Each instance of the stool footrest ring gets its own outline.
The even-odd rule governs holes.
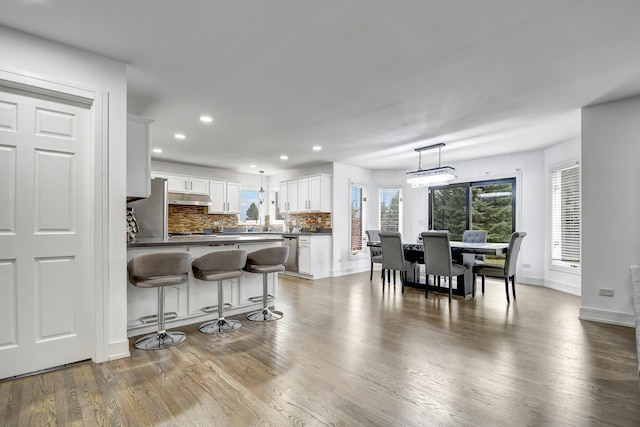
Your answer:
[[[263,301],[263,297],[261,294],[260,296],[250,297],[249,296],[248,301],[253,302],[261,302]],[[267,296],[267,300],[270,301],[274,300],[275,298],[275,296],[270,294]]]
[[[155,315],[149,315],[140,317],[139,319],[141,323],[146,324],[153,323],[157,323],[158,321],[158,315],[154,314]],[[177,313],[175,312],[165,312],[164,317],[165,321],[170,320],[176,319],[177,317]]]

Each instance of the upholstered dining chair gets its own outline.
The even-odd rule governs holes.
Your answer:
[[[462,242],[471,243],[486,243],[487,239],[487,230],[465,230],[462,235],[461,240]],[[463,264],[463,260],[462,249],[458,248],[452,248],[452,257],[454,262],[459,264]],[[475,255],[475,264],[481,264],[485,259],[484,255]]]
[[[382,264],[382,247],[377,247],[369,246],[370,254],[370,281],[372,280],[374,263]],[[379,237],[380,230],[366,230],[367,237],[369,242],[380,242],[380,235]]]
[[[421,233],[423,244],[426,279],[427,285],[425,288],[425,298],[428,297],[428,286],[429,276],[433,275],[434,279],[441,276],[448,277],[448,286],[449,302],[451,304],[453,284],[451,278],[464,275],[468,267],[458,264],[452,262],[452,256],[448,231],[429,231]]]
[[[493,265],[481,264],[473,266],[473,274],[474,290],[477,275],[482,275],[482,292],[484,295],[485,285],[485,276],[504,278],[507,302],[510,302],[509,293],[509,278],[512,282],[512,292],[514,300],[516,299],[516,291],[515,289],[517,260],[522,241],[527,234],[526,232],[513,232],[510,238],[509,245],[506,253],[504,265]]]
[[[394,271],[394,284],[395,282],[395,271],[399,271],[402,287],[402,292],[404,292],[404,288],[407,272],[416,268],[418,264],[416,262],[412,262],[405,260],[403,247],[401,233],[397,232],[379,232],[382,251],[382,266],[383,270],[382,275],[382,285],[384,291],[385,282],[384,271]]]

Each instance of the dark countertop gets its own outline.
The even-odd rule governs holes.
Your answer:
[[[281,242],[284,240],[281,234],[269,233],[243,233],[241,234],[196,235],[184,236],[175,236],[167,240],[160,238],[140,238],[128,243],[128,248],[145,247],[151,247],[192,246],[209,246],[230,245],[248,243]]]
[[[299,236],[332,236],[332,233],[324,232],[298,232],[296,233],[282,233],[283,238],[284,237]]]

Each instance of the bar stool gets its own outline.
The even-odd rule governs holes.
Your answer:
[[[277,311],[271,311],[268,307],[268,300],[270,296],[268,293],[268,273],[281,272],[285,270],[283,264],[287,259],[289,252],[289,248],[285,246],[280,246],[258,250],[247,255],[247,264],[245,270],[254,273],[263,275],[263,294],[262,299],[263,305],[263,309],[251,313],[246,317],[252,321],[267,321],[278,320],[282,318],[283,314]]]
[[[242,268],[246,265],[247,253],[245,250],[223,250],[225,251],[212,252],[195,259],[192,263],[192,270],[195,278],[205,281],[218,281],[218,301],[217,305],[218,319],[203,323],[199,328],[202,333],[223,333],[233,331],[239,329],[243,324],[237,320],[226,320],[223,316],[224,299],[223,298],[223,280],[239,278],[242,274]]]
[[[158,324],[157,332],[138,339],[135,343],[136,348],[144,350],[152,350],[170,347],[182,343],[186,338],[186,334],[178,331],[170,332],[165,331],[165,314],[164,310],[165,296],[165,287],[178,285],[187,282],[192,257],[190,253],[185,251],[178,251],[174,252],[159,252],[139,255],[131,259],[127,264],[128,277],[131,284],[137,287],[144,288],[156,287],[158,291]]]

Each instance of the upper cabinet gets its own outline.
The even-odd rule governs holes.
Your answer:
[[[293,213],[298,212],[299,208],[298,202],[299,200],[298,184],[298,180],[280,183],[280,187],[281,209],[286,212]]]
[[[133,115],[128,115],[127,128],[127,200],[133,200],[150,197],[151,192],[151,158],[150,125],[153,120]]]
[[[175,176],[167,176],[168,192],[208,195],[209,193],[209,181],[205,179],[189,177]]]
[[[331,212],[331,176],[322,174],[321,175],[313,176],[306,178],[302,178],[298,180],[298,212]]]
[[[284,182],[280,183],[280,209],[289,213],[320,212],[331,212],[331,175],[320,174],[312,176]]]
[[[241,184],[232,182],[217,181],[209,181],[210,197],[212,201],[212,206],[209,207],[209,214],[239,214],[241,211]]]

